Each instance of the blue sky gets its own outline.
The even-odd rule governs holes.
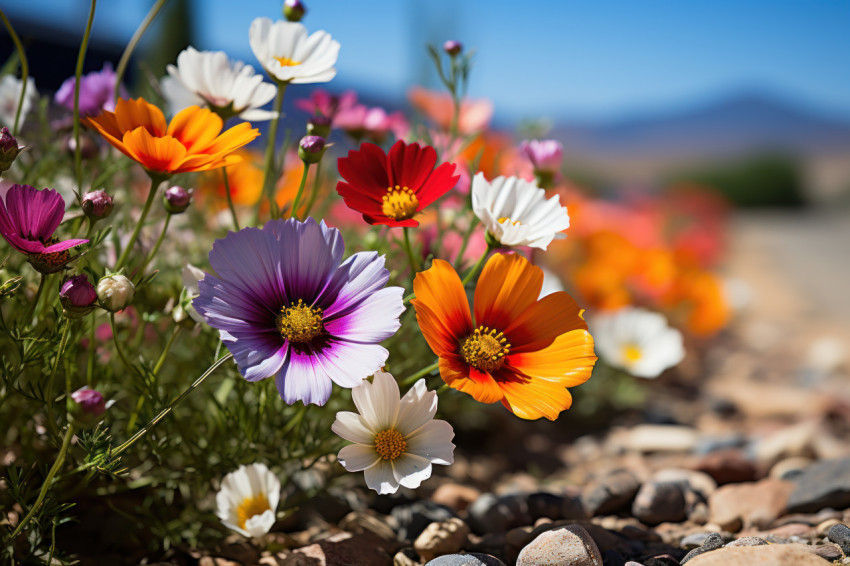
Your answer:
[[[325,29],[342,43],[336,83],[390,96],[401,96],[410,84],[435,81],[422,45],[455,37],[478,51],[469,94],[494,99],[498,115],[509,118],[538,117],[600,118],[682,107],[735,91],[752,90],[771,91],[821,110],[850,118],[850,0],[562,0],[558,1],[448,0],[305,0],[309,11],[304,23],[310,29]],[[197,19],[193,24],[199,48],[222,49],[255,65],[248,43],[247,29],[256,16],[281,17],[279,0],[193,0]],[[148,1],[100,0],[93,32],[101,37],[126,40],[151,5]],[[90,2],[86,0],[28,0],[5,7],[10,18],[42,18],[82,29]]]

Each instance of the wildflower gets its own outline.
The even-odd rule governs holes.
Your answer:
[[[81,116],[94,116],[105,110],[113,110],[115,106],[116,75],[110,63],[106,63],[101,71],[89,73],[81,77],[79,92],[79,111]],[[54,96],[54,101],[61,106],[73,111],[74,107],[74,92],[77,78],[72,76],[64,81]]]
[[[208,109],[192,106],[180,111],[167,125],[162,111],[142,98],[128,100],[119,99],[114,112],[105,111],[97,117],[86,118],[86,122],[97,130],[111,144],[150,172],[168,174],[208,170],[226,166],[240,160],[231,153],[259,136],[259,131],[247,123],[241,123],[221,133],[223,122],[220,117]]]
[[[589,378],[596,359],[593,353],[593,340],[581,315],[581,311],[571,296],[564,292],[556,292],[538,300],[543,282],[543,271],[518,254],[496,254],[488,260],[477,284],[474,300],[474,323],[461,279],[449,263],[435,259],[431,268],[418,274],[414,281],[414,305],[420,327],[427,342],[439,359],[440,375],[449,386],[469,394],[478,401],[488,403],[499,401],[516,416],[526,419],[545,417],[552,420],[571,405],[572,399],[567,387],[578,386]]]
[[[207,105],[220,115],[226,118],[235,114],[244,120],[255,121],[269,120],[275,117],[275,113],[261,108],[275,97],[276,89],[274,85],[263,81],[263,76],[256,74],[252,66],[239,61],[231,61],[223,51],[199,51],[190,46],[178,55],[177,66],[167,65],[168,76],[162,80],[162,89],[172,112],[176,113],[190,105]]]
[[[259,537],[267,533],[275,523],[275,514],[280,498],[280,481],[264,464],[255,463],[248,466],[240,466],[237,470],[226,475],[223,479],[216,499],[218,508],[217,515],[225,526],[247,537]]]
[[[445,53],[452,57],[459,55],[462,51],[463,47],[462,43],[456,40],[448,40],[443,43],[443,49]]]
[[[303,136],[299,143],[298,154],[300,159],[306,163],[318,163],[321,159],[327,147],[323,137],[313,135]]]
[[[188,190],[181,186],[174,185],[165,190],[163,198],[163,203],[166,210],[169,214],[179,214],[184,212],[190,204],[192,199],[192,189]]]
[[[13,127],[18,107],[21,91],[24,88],[22,80],[10,75],[5,75],[0,78],[0,123],[9,127]],[[18,125],[19,130],[23,125],[26,117],[29,112],[38,99],[38,94],[36,88],[35,81],[32,77],[28,77]]]
[[[81,207],[86,216],[95,220],[107,218],[111,214],[114,205],[113,198],[107,194],[103,189],[87,192],[83,197],[81,201]]]
[[[219,334],[234,357],[242,375],[247,381],[256,381],[273,376],[282,399],[290,404],[300,401],[322,405],[329,399],[333,382],[350,389],[382,367],[389,353],[379,343],[393,335],[400,325],[398,318],[403,310],[401,287],[383,287],[389,279],[384,257],[372,252],[355,253],[340,265],[345,246],[339,231],[309,218],[303,222],[292,219],[268,221],[263,228],[245,228],[216,241],[209,255],[210,265],[217,275],[207,274],[199,283],[200,296],[193,301],[193,306]]]
[[[53,189],[38,190],[28,185],[15,184],[10,187],[0,202],[0,233],[12,247],[28,256],[28,261],[42,274],[52,273],[60,270],[73,259],[68,250],[89,241],[85,239],[73,239],[61,241],[53,235],[64,217],[65,203],[61,196]]]
[[[546,192],[532,183],[516,177],[498,177],[489,183],[481,172],[474,177],[471,190],[473,210],[493,239],[503,246],[528,246],[545,250],[553,239],[566,237],[561,232],[569,227],[569,218],[566,207],[560,206],[559,196],[555,195],[546,201]]]
[[[387,113],[383,108],[377,107],[370,108],[364,105],[358,104],[347,108],[339,110],[334,119],[334,125],[343,130],[356,140],[365,138],[379,144],[383,142],[391,131],[397,139],[403,138],[409,130],[409,125],[402,112]]]
[[[591,321],[598,351],[605,361],[638,377],[649,378],[658,377],[665,369],[675,366],[684,358],[685,352],[681,333],[674,328],[669,327],[664,316],[641,308],[627,307],[614,312],[597,314]]]
[[[320,30],[308,36],[306,28],[300,23],[280,20],[273,23],[269,18],[259,17],[252,22],[249,33],[249,39],[252,50],[263,67],[272,78],[282,83],[306,84],[331,81],[336,74],[335,64],[337,60],[340,46],[327,32]]]
[[[449,130],[454,112],[454,103],[449,92],[433,91],[418,87],[414,87],[408,91],[408,98],[413,106],[437,125],[444,130]],[[493,106],[491,102],[483,99],[479,100],[466,99],[461,102],[458,125],[458,132],[463,135],[473,134],[485,129],[488,125],[493,113]]]
[[[553,140],[525,140],[520,143],[520,154],[530,161],[534,167],[536,174],[544,173],[553,176],[560,172],[563,155],[563,147],[560,141]]]
[[[331,120],[335,118],[338,112],[344,111],[356,105],[357,101],[356,91],[348,90],[339,95],[334,95],[321,88],[316,88],[311,93],[309,98],[305,99],[298,99],[294,102],[296,107],[313,115],[323,116]]]
[[[0,131],[0,173],[7,171],[15,161],[17,157],[24,148],[18,145],[17,139],[9,132],[8,128],[4,127]]]
[[[332,427],[333,432],[354,444],[346,446],[339,452],[338,459],[346,470],[352,472],[363,471],[367,486],[380,494],[394,494],[400,485],[413,490],[431,476],[432,464],[448,465],[453,463],[454,433],[450,424],[441,420],[434,420],[437,408],[437,392],[427,390],[424,379],[420,379],[401,399],[398,385],[391,374],[380,371],[375,374],[373,384],[366,381],[352,390],[352,398],[360,414],[344,411],[338,412]]]
[[[347,156],[338,160],[339,173],[346,180],[338,182],[336,190],[343,198],[347,206],[361,213],[365,221],[373,225],[412,227],[418,226],[419,222],[412,217],[455,186],[459,177],[453,175],[456,166],[452,163],[444,163],[434,168],[438,157],[432,146],[421,147],[418,143],[408,144],[400,140],[395,143],[387,155],[378,145],[363,143],[358,150],[351,150]]]
[[[99,391],[94,390],[87,386],[85,386],[73,392],[67,402],[68,416],[69,420],[76,426],[80,428],[90,428],[100,421],[104,413],[114,404],[113,400],[107,401]]]
[[[299,0],[285,0],[282,11],[285,18],[291,22],[297,22],[301,20],[307,11],[303,3]]]
[[[85,274],[80,274],[69,278],[65,280],[60,289],[59,298],[66,316],[70,318],[78,318],[87,314],[92,311],[98,298],[96,290]]]
[[[98,298],[102,307],[111,312],[116,312],[124,309],[132,303],[135,293],[135,287],[131,280],[122,274],[113,274],[101,278],[96,288]]]

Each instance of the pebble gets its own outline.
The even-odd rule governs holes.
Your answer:
[[[647,453],[654,452],[692,452],[696,447],[699,438],[696,430],[691,427],[676,425],[665,425],[641,424],[632,428],[626,441],[626,448],[634,451]]]
[[[831,518],[824,521],[820,523],[816,526],[815,531],[816,535],[820,537],[827,537],[832,528],[837,525],[842,524],[839,520],[835,518]]]
[[[602,476],[588,483],[582,491],[581,497],[583,505],[589,516],[593,516],[616,513],[629,508],[640,487],[640,482],[632,471],[625,469],[617,469]]]
[[[457,554],[445,555],[437,558],[426,563],[425,566],[506,566],[504,562],[493,556],[485,554],[474,553],[468,554]]]
[[[438,487],[432,495],[431,500],[436,503],[447,507],[456,511],[460,511],[464,510],[481,495],[481,491],[471,486],[455,483],[447,483]]]
[[[351,512],[342,519],[338,525],[342,530],[357,534],[370,533],[385,542],[394,544],[396,540],[396,534],[393,528],[387,521],[390,517],[383,516],[374,511],[369,509],[365,509]]]
[[[844,458],[817,462],[806,468],[793,480],[796,486],[788,500],[788,508],[789,512],[813,513],[827,507],[842,509],[850,507],[850,458]]]
[[[416,539],[413,546],[421,558],[425,560],[430,560],[438,556],[455,553],[463,548],[470,530],[467,524],[456,516],[445,521],[431,523]]]
[[[429,501],[420,501],[410,504],[397,506],[392,509],[391,516],[398,523],[397,540],[415,540],[430,523],[443,521],[455,516],[454,512],[448,507]]]
[[[492,533],[503,533],[516,526],[528,525],[533,522],[529,514],[527,500],[523,495],[510,495],[500,496],[490,493],[485,493],[473,502],[468,511],[468,522],[473,531],[479,534]]]
[[[709,498],[710,522],[719,525],[723,530],[738,531],[742,526],[746,528],[753,527],[764,529],[770,526],[772,522],[785,513],[789,495],[794,488],[792,483],[784,480],[766,479],[759,482],[747,482],[722,486]]]
[[[704,456],[694,465],[694,469],[705,473],[714,479],[717,484],[721,485],[731,483],[755,481],[758,474],[756,464],[746,457],[743,451],[736,449],[725,449],[712,452]]]
[[[837,524],[830,528],[827,536],[829,540],[839,545],[843,551],[845,555],[850,556],[850,528],[843,524]]]
[[[762,538],[754,536],[749,536],[747,537],[743,537],[726,544],[725,547],[755,546],[765,545],[770,544]]]
[[[355,535],[343,532],[331,536],[316,543],[297,549],[287,558],[282,563],[286,566],[338,566],[342,564],[349,566],[390,566],[393,562],[392,555],[386,552],[380,545],[376,544],[373,536]]]
[[[663,522],[680,522],[686,518],[686,507],[685,494],[681,484],[676,482],[652,481],[643,484],[637,494],[632,505],[632,515],[648,525],[656,525]]]
[[[756,565],[773,566],[825,566],[826,564],[823,559],[804,550],[786,545],[765,545],[759,546],[722,548],[710,551],[695,557],[687,562],[689,566],[752,566]]]
[[[799,475],[802,471],[813,463],[812,458],[800,457],[790,457],[781,460],[772,466],[768,473],[768,477],[779,479],[792,479]]]
[[[393,559],[393,566],[419,566],[421,562],[418,554],[411,548],[406,548],[396,553]]]
[[[704,532],[696,533],[688,535],[681,539],[679,543],[681,547],[689,550],[695,548],[703,546],[706,540],[712,533]]]
[[[684,556],[680,563],[680,564],[684,564],[703,554],[720,548],[723,544],[723,540],[720,534],[715,532],[709,533],[708,534],[700,547],[692,550]]]
[[[567,566],[602,566],[603,560],[597,545],[584,528],[578,525],[569,525],[542,533],[521,551],[515,566],[548,566],[552,565]]]
[[[644,566],[680,566],[680,561],[668,554],[650,557],[644,561]]]

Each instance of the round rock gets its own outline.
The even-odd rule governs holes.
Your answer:
[[[541,534],[520,552],[515,566],[548,566],[552,565],[565,566],[602,566],[603,562],[600,552],[596,544],[584,528],[578,525],[568,525],[562,528],[548,531]]]

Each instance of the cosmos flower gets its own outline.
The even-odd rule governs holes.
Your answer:
[[[300,84],[327,82],[334,78],[336,71],[334,67],[338,57],[340,46],[327,32],[320,30],[308,36],[307,30],[303,24],[280,20],[273,22],[269,18],[259,17],[252,22],[249,32],[249,40],[252,50],[262,66],[271,77],[280,82]]]
[[[682,336],[678,330],[667,325],[667,321],[663,315],[640,308],[627,307],[614,312],[598,314],[590,320],[599,353],[605,361],[611,365],[622,369],[638,377],[649,378],[658,377],[664,370],[681,362],[685,354]]]
[[[357,140],[365,138],[379,144],[383,142],[391,131],[397,139],[403,138],[410,129],[407,121],[402,112],[387,113],[382,107],[368,107],[361,104],[357,104],[348,108],[340,109],[333,121],[334,126],[343,130]]]
[[[222,480],[221,487],[216,497],[218,510],[217,515],[225,526],[247,537],[259,537],[269,532],[275,521],[275,514],[280,498],[280,481],[264,464],[256,463],[246,466],[240,466],[237,470],[226,475]]]
[[[389,279],[384,257],[374,252],[357,252],[340,265],[345,246],[339,231],[309,218],[304,223],[293,219],[269,221],[263,228],[246,228],[216,241],[209,255],[210,264],[216,275],[208,274],[198,283],[200,295],[192,304],[211,327],[218,329],[246,381],[256,381],[273,376],[281,398],[290,404],[300,401],[322,405],[329,399],[333,383],[346,388],[354,387],[383,366],[389,352],[378,344],[393,335],[400,325],[398,318],[403,310],[402,287],[383,287]]]
[[[454,110],[452,98],[448,92],[430,90],[420,87],[413,87],[408,92],[408,98],[412,106],[421,112],[439,127],[444,130],[449,130]],[[465,135],[473,134],[486,129],[493,114],[493,105],[489,100],[479,99],[464,99],[461,103],[458,124],[458,130],[460,134]]]
[[[60,194],[52,189],[39,190],[27,185],[11,185],[0,203],[0,233],[12,247],[27,255],[31,264],[41,273],[52,273],[60,270],[72,259],[69,250],[89,241],[85,239],[73,239],[61,241],[53,235],[64,217],[65,203]]]
[[[168,76],[161,80],[162,89],[172,113],[176,113],[190,105],[208,105],[219,114],[236,115],[244,120],[255,121],[268,120],[274,117],[275,112],[260,109],[275,97],[277,89],[274,85],[263,81],[263,76],[255,74],[254,68],[239,61],[231,61],[223,51],[199,51],[189,46],[177,56],[177,66],[167,65]]]
[[[239,161],[239,157],[231,155],[233,151],[247,144],[260,134],[247,123],[241,123],[223,132],[223,120],[211,110],[193,106],[180,111],[167,125],[162,111],[142,98],[132,100],[119,99],[114,112],[105,111],[97,117],[85,118],[86,122],[100,133],[108,142],[149,171],[161,174],[169,174],[208,170],[226,166]]]
[[[8,74],[0,77],[0,125],[4,125],[9,127],[13,127],[23,84],[22,80]],[[20,129],[23,125],[27,115],[38,99],[38,92],[37,92],[34,78],[28,76],[26,87],[26,91],[21,109],[18,127]]]
[[[79,96],[79,110],[81,116],[89,116],[96,115],[105,110],[113,111],[115,107],[115,98],[116,76],[110,63],[106,63],[101,71],[89,73],[81,77]],[[74,94],[76,79],[73,75],[64,81],[54,96],[54,101],[61,106],[73,111],[74,107]],[[126,90],[121,88],[122,93]]]
[[[355,91],[351,90],[345,91],[339,95],[334,95],[325,90],[320,88],[315,88],[311,93],[309,98],[298,99],[294,102],[296,107],[313,115],[319,115],[324,116],[333,120],[338,112],[345,111],[353,107],[357,104],[357,95]]]
[[[345,411],[338,412],[332,427],[333,432],[354,444],[346,446],[339,452],[338,459],[345,469],[351,472],[363,471],[367,486],[380,494],[394,494],[400,485],[413,490],[431,476],[432,464],[448,465],[453,463],[454,433],[450,424],[441,420],[434,420],[437,408],[437,392],[427,390],[425,380],[421,379],[400,399],[399,387],[391,374],[380,371],[375,374],[373,384],[366,381],[352,390],[352,397],[359,414]]]
[[[545,250],[553,239],[566,237],[561,232],[569,227],[570,222],[566,207],[560,205],[559,196],[555,195],[547,200],[545,191],[534,184],[517,177],[497,177],[489,183],[481,172],[474,176],[471,189],[473,211],[493,238],[504,246],[528,246]]]
[[[531,162],[536,172],[540,172],[555,175],[560,172],[561,165],[563,157],[563,145],[558,140],[525,140],[520,143],[520,154]]]
[[[365,221],[373,225],[385,225],[393,227],[415,227],[420,223],[412,217],[454,187],[460,177],[454,175],[455,164],[446,162],[434,169],[438,157],[432,146],[421,147],[418,143],[408,144],[400,140],[395,143],[387,155],[379,146],[369,143],[362,144],[359,150],[351,150],[347,156],[338,160],[339,173],[346,180],[338,182],[337,191],[349,207],[361,213]]]
[[[449,263],[435,259],[430,269],[416,275],[413,286],[416,298],[412,301],[422,333],[439,360],[440,376],[450,387],[465,392],[480,402],[491,403],[498,401],[517,416],[526,419],[545,417],[552,420],[571,405],[572,399],[567,387],[578,386],[589,378],[596,359],[593,350],[593,340],[581,315],[581,310],[571,296],[564,292],[555,292],[538,300],[543,282],[543,271],[518,254],[496,254],[488,260],[478,281],[474,297],[474,322],[471,316],[466,294],[460,278]]]

